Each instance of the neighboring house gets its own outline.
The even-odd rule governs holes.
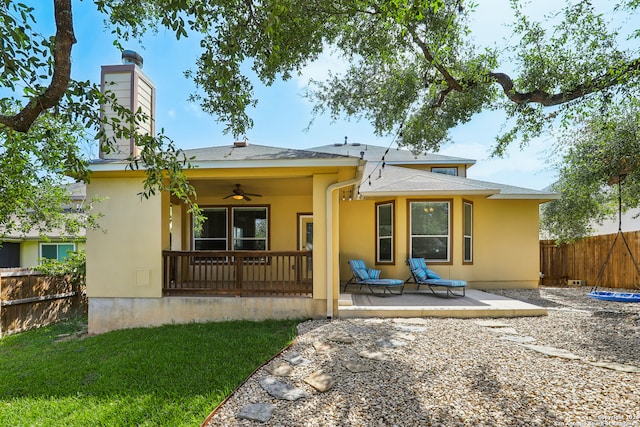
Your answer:
[[[41,259],[55,259],[62,260],[67,257],[68,253],[84,248],[85,241],[84,230],[77,236],[71,236],[60,230],[54,229],[42,234],[37,231],[33,230],[25,234],[13,233],[6,235],[0,229],[0,268],[30,268],[38,265]],[[86,195],[86,188],[84,183],[74,183],[67,186],[73,206],[69,206],[70,211],[74,209],[76,204],[84,203]]]
[[[348,259],[363,258],[369,266],[382,270],[382,277],[409,278],[410,272],[404,261],[410,257],[424,257],[430,266],[443,277],[467,280],[473,288],[536,288],[539,273],[538,212],[540,203],[556,198],[555,194],[468,179],[465,172],[475,161],[431,154],[415,156],[408,151],[348,143],[303,150],[270,147],[237,142],[232,145],[185,150],[195,168],[186,171],[206,218],[202,231],[194,231],[192,216],[181,202],[164,193],[143,201],[139,196],[145,172],[126,170],[124,157],[136,154],[133,145],[125,141],[117,145],[130,152],[106,154],[91,165],[92,177],[86,193],[107,198],[96,207],[104,214],[100,230],[87,231],[87,293],[89,300],[89,327],[91,334],[128,327],[212,320],[282,318],[330,318],[339,315],[337,301],[342,284],[350,278]],[[102,81],[121,81],[121,86],[135,91],[124,98],[134,108],[153,99],[135,94],[138,81],[150,82],[136,65],[103,66]],[[142,105],[150,112],[154,105]]]
[[[637,209],[632,209],[622,214],[621,223],[619,221],[618,214],[611,218],[605,220],[600,224],[595,223],[591,224],[592,229],[591,236],[610,234],[614,234],[618,232],[620,224],[621,232],[631,232],[640,230],[640,209],[636,208]]]
[[[592,231],[585,237],[612,234],[616,234],[619,230],[623,232],[629,232],[640,231],[640,208],[634,208],[622,213],[621,218],[617,211],[609,217],[605,219],[601,223],[591,220],[589,225]],[[540,240],[554,240],[555,238],[546,231],[541,229],[540,232]],[[543,191],[552,192],[551,186],[544,189]]]

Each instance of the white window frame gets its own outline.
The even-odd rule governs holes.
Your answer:
[[[376,203],[376,231],[375,229],[376,237],[376,264],[393,264],[395,260],[395,204],[393,201]],[[390,216],[390,222],[391,232],[390,236],[380,236],[380,207],[390,207],[391,211]],[[391,245],[390,254],[390,259],[380,259],[380,245],[382,240],[389,240]]]
[[[414,238],[439,238],[446,237],[446,259],[433,259],[425,258],[425,261],[431,263],[450,264],[452,257],[452,249],[451,245],[452,239],[452,230],[451,226],[452,222],[452,200],[414,200],[409,202],[408,210],[409,216],[408,232],[409,236],[408,242],[409,244],[409,251],[410,257],[416,257],[413,253],[413,242]],[[431,235],[423,235],[413,234],[412,226],[413,222],[413,205],[418,203],[447,204],[447,234]]]
[[[40,260],[47,259],[51,259],[49,258],[44,258],[42,254],[42,250],[43,246],[55,246],[56,248],[56,260],[61,261],[59,258],[60,257],[59,248],[60,245],[64,245],[66,246],[70,245],[73,247],[72,252],[78,251],[77,250],[77,246],[75,242],[40,242],[39,245],[39,258]]]
[[[453,176],[458,176],[458,168],[456,167],[432,167],[430,172],[437,173]]]

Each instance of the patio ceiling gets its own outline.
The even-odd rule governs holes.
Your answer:
[[[194,179],[190,181],[195,188],[199,196],[204,197],[224,197],[230,194],[237,184],[241,185],[242,189],[248,193],[256,193],[265,196],[299,196],[312,194],[313,182],[311,177],[307,176],[302,176],[298,177],[276,178],[235,178],[213,179]]]

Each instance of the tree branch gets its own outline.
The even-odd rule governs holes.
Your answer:
[[[76,40],[74,35],[71,0],[54,0],[54,11],[56,26],[56,34],[53,48],[54,70],[50,84],[43,93],[31,99],[27,105],[16,115],[0,115],[0,123],[18,132],[27,132],[33,123],[42,112],[58,104],[68,88],[71,71],[71,49]]]
[[[426,44],[416,33],[414,28],[408,28],[414,42],[418,45],[426,59],[438,70],[445,80],[449,88],[445,91],[448,93],[452,90],[463,91],[463,88],[459,82],[449,73],[447,69],[436,61],[431,52]]]
[[[612,86],[619,83],[621,78],[629,72],[640,70],[640,59],[636,59],[626,64],[618,73],[615,73],[612,78],[608,72],[604,75],[608,77],[603,77],[588,84],[581,84],[569,91],[552,94],[543,90],[535,90],[527,92],[519,92],[515,91],[513,81],[510,76],[504,73],[492,72],[488,73],[489,78],[501,85],[506,96],[513,102],[517,104],[532,103],[538,103],[544,106],[552,106],[559,105]]]

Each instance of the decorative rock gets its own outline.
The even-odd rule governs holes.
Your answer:
[[[317,352],[326,352],[336,349],[334,348],[336,347],[329,343],[318,341],[317,341],[313,343],[313,346]]]
[[[325,392],[333,387],[335,381],[332,376],[322,371],[317,371],[312,373],[309,377],[305,378],[304,381],[320,392]]]
[[[387,348],[395,348],[404,346],[407,344],[405,341],[387,338],[380,338],[375,341],[375,343],[378,347]]]
[[[474,322],[474,323],[480,326],[491,328],[505,328],[510,326],[510,325],[503,322],[498,321],[494,320],[478,320]]]
[[[527,348],[540,353],[550,356],[554,357],[558,357],[571,360],[578,360],[582,358],[566,350],[547,346],[528,344],[522,344],[523,347]]]
[[[368,318],[363,320],[363,322],[369,324],[381,324],[386,322],[387,320],[388,319],[376,318]]]
[[[342,361],[343,366],[351,372],[355,373],[366,372],[371,370],[371,368],[365,364],[354,360],[350,360],[346,359]]]
[[[530,336],[510,335],[505,335],[500,337],[500,339],[505,340],[506,340],[518,343],[533,343],[537,340],[535,338]]]
[[[395,329],[400,330],[398,331],[408,332],[419,333],[424,332],[428,329],[427,328],[423,326],[398,324],[400,325],[395,325]]]
[[[518,331],[514,328],[510,327],[496,327],[489,329],[489,330],[496,333],[508,334],[515,335],[519,335]]]
[[[236,418],[251,420],[251,421],[266,422],[270,419],[276,406],[266,403],[257,403],[255,404],[249,404],[244,406],[238,414]]]
[[[408,325],[426,325],[428,322],[428,320],[424,318],[395,318],[397,319],[393,319],[394,323]]]
[[[272,396],[278,399],[293,401],[303,398],[309,397],[309,394],[303,390],[288,384],[282,382],[272,377],[266,377],[259,380],[259,383],[263,389]]]
[[[293,369],[290,364],[283,362],[279,361],[276,361],[265,367],[265,368],[271,375],[280,376],[289,376],[293,373]]]
[[[406,333],[396,333],[398,334],[394,334],[394,339],[396,339],[408,341],[412,342],[413,341],[416,339],[414,335]]]
[[[640,368],[632,365],[627,365],[614,362],[597,362],[585,361],[590,365],[609,369],[623,372],[632,373],[640,373]]]
[[[628,424],[636,427],[640,396],[640,374],[613,370],[615,362],[639,366],[640,312],[638,306],[595,300],[587,296],[588,288],[541,288],[532,290],[520,289],[503,291],[505,296],[549,308],[548,316],[486,319],[498,327],[514,328],[520,335],[492,333],[474,323],[477,319],[424,318],[425,323],[407,323],[403,320],[389,319],[368,321],[361,318],[344,318],[309,320],[298,326],[299,336],[285,354],[295,351],[314,361],[309,367],[294,367],[292,377],[275,377],[261,369],[230,396],[213,414],[206,427],[252,426],[403,426],[450,425],[510,427],[521,426]],[[307,392],[309,397],[296,401],[277,400],[260,387],[259,379],[266,376],[288,383]],[[527,336],[535,337],[538,343],[567,350],[581,356],[580,362],[544,356],[513,341],[523,339]],[[259,402],[270,403],[276,406],[270,419],[264,423],[236,418],[243,406]],[[303,381],[312,372],[322,369],[331,374],[336,383],[327,393],[320,393]],[[398,349],[384,349],[373,344],[377,338],[397,338],[398,331],[413,334],[417,339]],[[609,307],[632,314],[626,317],[600,316],[592,317],[591,312]],[[325,338],[335,331],[355,338],[354,344],[339,344]],[[329,343],[336,348],[329,353],[320,354],[311,346],[315,341]],[[367,372],[355,373],[346,368],[357,361],[371,369]],[[425,332],[399,330],[395,326],[426,326]],[[450,299],[448,303],[457,304],[465,301]],[[605,368],[603,361],[614,361]],[[634,370],[625,364],[621,369]],[[416,298],[433,298],[418,294]],[[281,355],[275,359],[284,362]]]
[[[360,356],[366,358],[379,361],[385,361],[389,359],[387,355],[379,351],[378,351],[365,350],[358,353]]]
[[[310,360],[303,357],[298,353],[296,352],[291,352],[283,356],[283,359],[290,363],[290,364],[295,366],[296,365],[305,366],[311,363],[311,361]]]
[[[354,338],[351,336],[345,333],[339,332],[341,331],[336,331],[328,336],[327,339],[331,341],[337,342],[339,343],[350,344],[354,343]]]

